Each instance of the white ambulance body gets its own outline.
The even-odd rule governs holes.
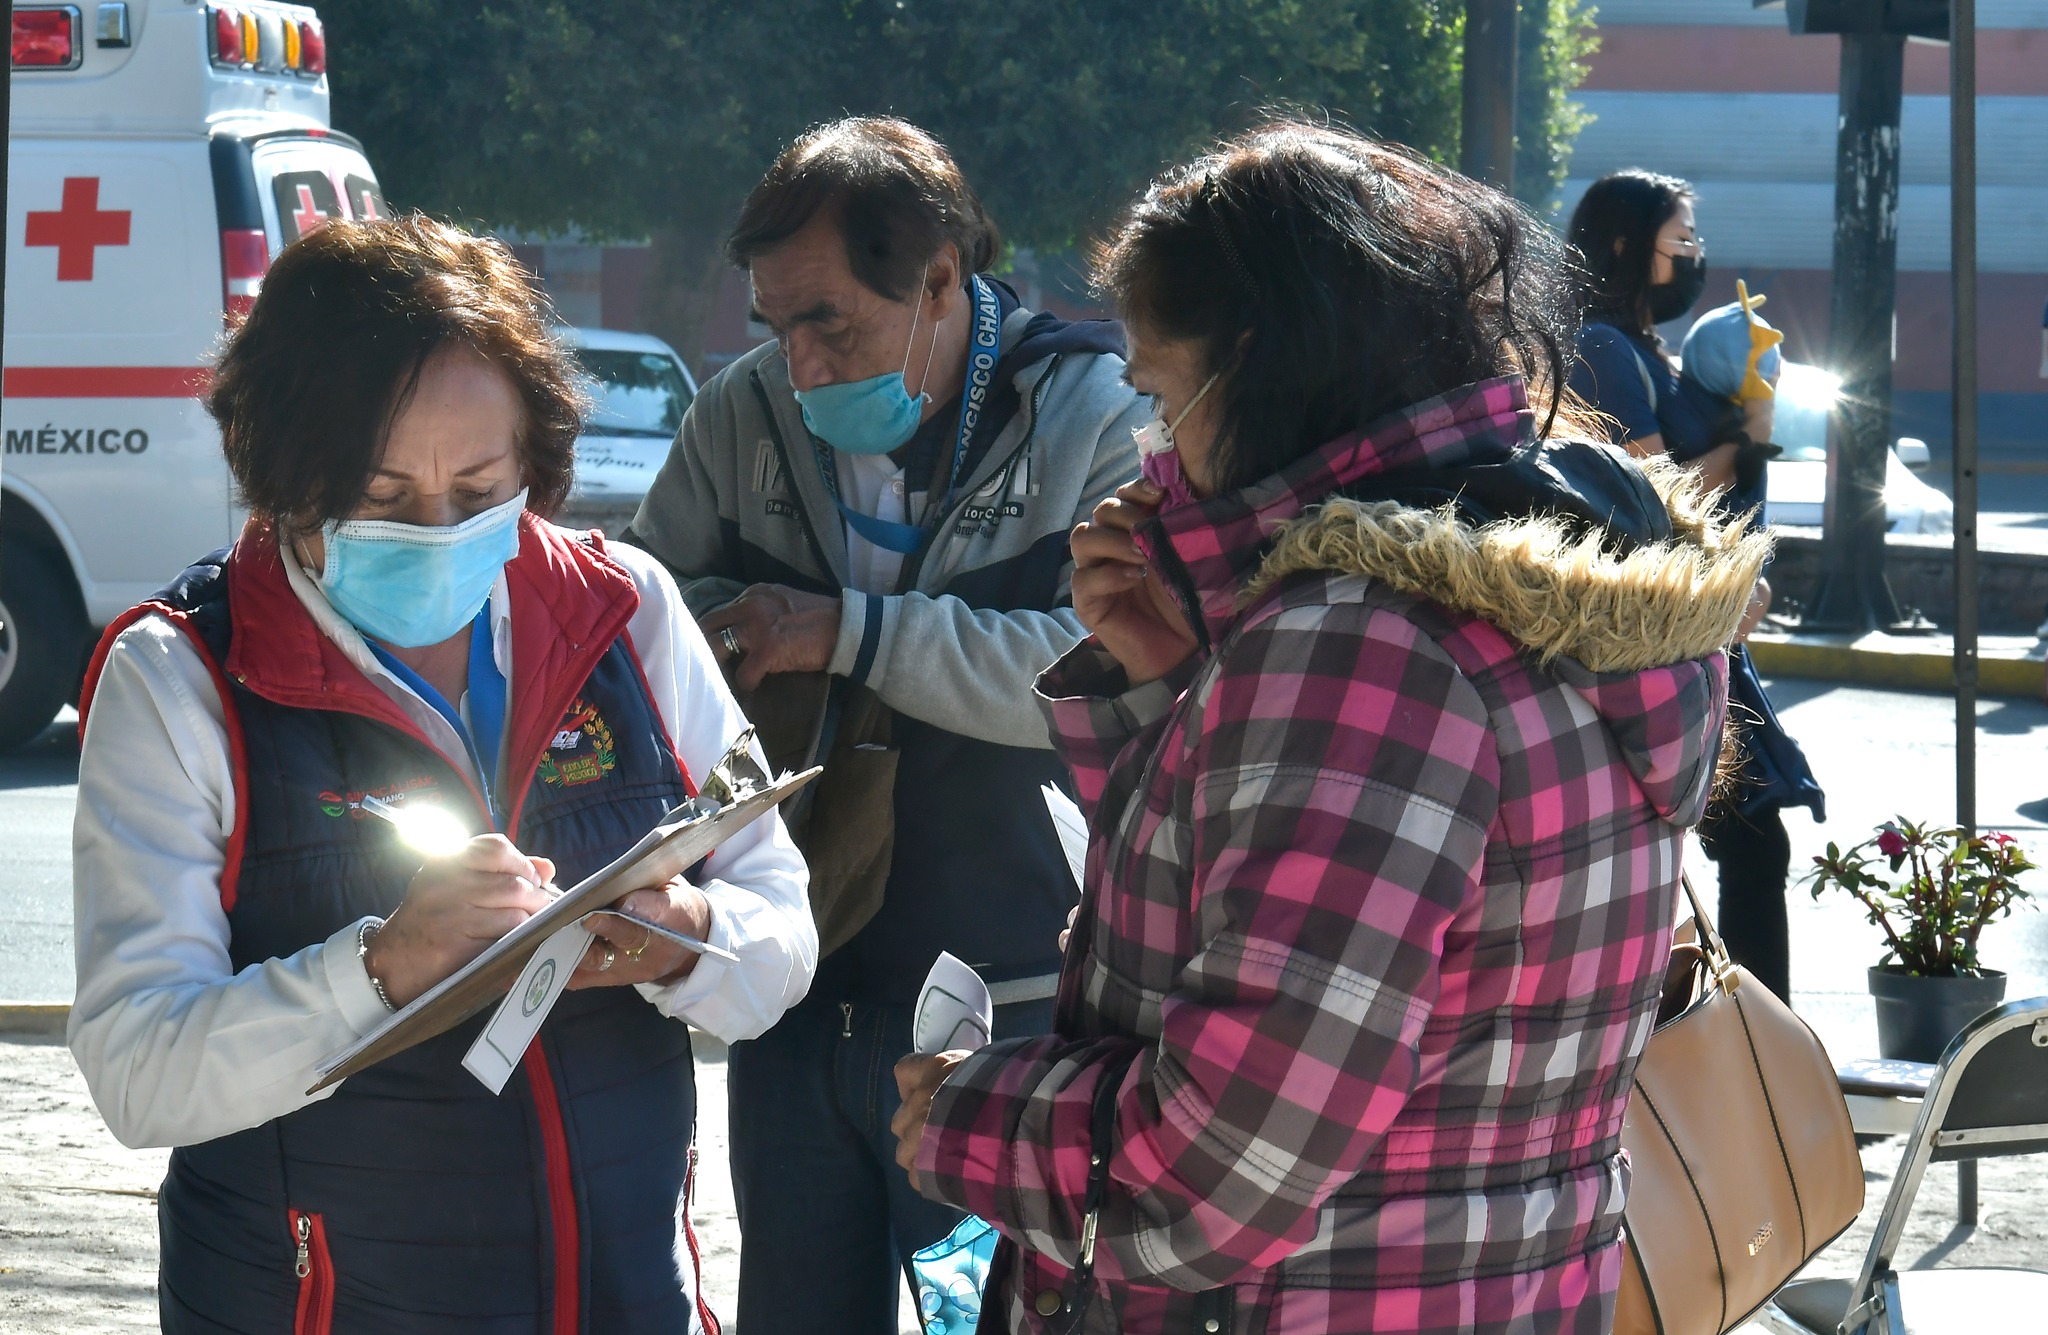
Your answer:
[[[231,541],[241,520],[214,426],[199,401],[229,313],[247,310],[269,263],[286,244],[329,219],[379,216],[386,210],[373,173],[356,142],[330,130],[324,32],[314,9],[285,3],[79,2],[14,6],[8,194],[0,517],[0,750],[34,737],[73,698],[97,629],[162,586],[193,560]]]

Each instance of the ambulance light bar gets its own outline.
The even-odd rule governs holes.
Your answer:
[[[82,60],[83,48],[80,10],[71,4],[45,7],[16,6],[13,10],[11,26],[11,66],[15,69],[67,70],[78,68]]]
[[[326,50],[323,26],[317,18],[298,20],[270,9],[257,10],[210,4],[211,30],[210,56],[214,67],[233,70],[318,77],[326,73]]]

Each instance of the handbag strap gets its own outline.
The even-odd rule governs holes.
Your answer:
[[[1046,1326],[1051,1335],[1074,1335],[1081,1330],[1093,1292],[1092,1276],[1100,1213],[1107,1196],[1119,1094],[1124,1076],[1143,1050],[1135,1047],[1127,1053],[1112,1057],[1103,1065],[1091,1103],[1090,1138],[1090,1164],[1084,1198],[1084,1213],[1078,1258],[1057,1311],[1041,1315],[1063,1317],[1063,1324]]]
[[[1100,1212],[1107,1198],[1118,1101],[1124,1076],[1135,1063],[1141,1048],[1105,1063],[1091,1102],[1091,1157],[1084,1197],[1084,1216],[1078,1258],[1057,1312],[1042,1314],[1062,1318],[1063,1324],[1046,1326],[1049,1335],[1079,1335],[1094,1293],[1092,1278]],[[1200,1292],[1194,1296],[1194,1312],[1198,1331],[1230,1335],[1235,1289],[1225,1286]]]
[[[1734,990],[1735,964],[1728,952],[1725,942],[1688,875],[1681,871],[1681,885],[1692,906],[1701,937],[1700,945],[1706,955],[1709,968],[1718,983],[1731,994]]]

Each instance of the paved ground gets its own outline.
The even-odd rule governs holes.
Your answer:
[[[10,1146],[0,1161],[0,1330],[21,1335],[73,1335],[81,1331],[137,1332],[155,1329],[155,1191],[164,1171],[166,1151],[127,1151],[112,1140],[95,1114],[67,1051],[55,1042],[0,1039],[0,1120]],[[1972,1230],[1954,1227],[1955,1173],[1939,1166],[1927,1176],[1901,1257],[1908,1264],[2048,1266],[2048,1157],[1981,1164],[1980,1224]],[[725,1164],[724,1061],[714,1044],[700,1054],[702,1180],[695,1218],[705,1253],[706,1291],[715,1312],[730,1317],[737,1280],[737,1232]],[[1893,1139],[1864,1150],[1869,1202],[1858,1226],[1814,1262],[1811,1274],[1853,1278],[1900,1153],[1900,1142]]]
[[[126,1149],[114,1141],[97,1115],[67,1049],[56,1041],[0,1038],[0,1136],[8,1146],[0,1158],[0,1331],[12,1335],[76,1335],[80,1332],[138,1332],[156,1329],[156,1190],[164,1174],[168,1151]],[[704,1253],[705,1290],[715,1313],[730,1319],[738,1285],[738,1233],[726,1154],[725,1060],[722,1045],[698,1036],[701,1174],[693,1218]]]

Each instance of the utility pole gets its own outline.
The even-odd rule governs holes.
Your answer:
[[[1842,33],[1831,306],[1830,361],[1843,382],[1830,427],[1822,571],[1806,626],[1854,633],[1887,628],[1902,620],[1885,575],[1885,484],[1891,437],[1892,366],[1895,322],[1897,226],[1904,36],[1876,31]]]
[[[1977,284],[1977,235],[1975,0],[1953,0],[1950,54],[1952,357],[1955,620],[1954,633],[1957,762],[1956,785],[1957,824],[1973,836],[1976,831],[1976,708],[1978,669]]]
[[[1460,171],[1510,194],[1513,188],[1515,111],[1517,104],[1518,0],[1466,0],[1463,59]]]
[[[1805,624],[1809,629],[1851,632],[1906,628],[1885,575],[1885,516],[1883,490],[1891,445],[1900,135],[1904,41],[1910,36],[1940,40],[1949,37],[1948,0],[1785,0],[1789,30],[1794,34],[1838,34],[1841,43],[1830,359],[1843,384],[1830,427],[1827,497],[1820,578]],[[1779,0],[1753,0],[1759,8]]]

